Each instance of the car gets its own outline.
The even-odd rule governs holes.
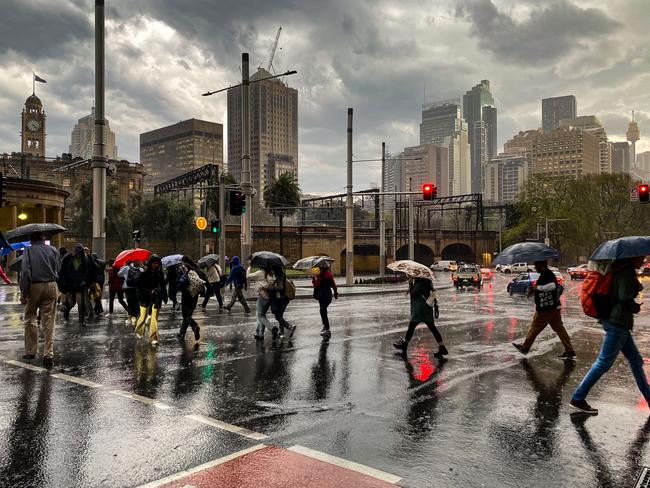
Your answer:
[[[564,287],[565,283],[565,280],[563,276],[559,271],[555,270],[553,270],[553,272],[555,275],[557,279],[558,284],[562,287]]]
[[[585,279],[588,273],[587,264],[583,264],[578,266],[569,268],[567,270],[571,280],[576,280]]]
[[[534,266],[531,266],[526,263],[516,263],[514,264],[501,266],[500,271],[505,274],[522,273],[528,272],[530,271],[534,271]]]
[[[473,286],[479,289],[482,285],[482,276],[480,268],[475,265],[462,265],[452,275],[452,280],[454,285],[457,289],[466,286]]]
[[[527,295],[532,292],[532,288],[536,283],[539,278],[540,274],[536,272],[528,272],[526,273],[521,273],[510,282],[507,286],[507,292],[511,295],[516,293],[519,294]],[[560,295],[563,293],[565,281],[563,276],[558,272],[554,272],[558,282]]]
[[[449,271],[453,272],[457,270],[458,266],[455,260],[443,260],[439,261],[435,261],[430,268],[432,271],[445,271],[449,272]]]
[[[483,282],[484,281],[492,281],[494,276],[494,272],[491,269],[487,268],[481,268],[481,273]]]

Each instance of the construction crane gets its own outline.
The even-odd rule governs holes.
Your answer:
[[[271,69],[273,69],[273,61],[277,47],[279,38],[282,30],[282,29],[281,25],[278,29],[272,48],[270,52],[269,59],[267,67],[267,71],[271,73]],[[261,68],[261,63],[259,67],[258,65],[258,69]],[[272,73],[275,74],[275,72]]]

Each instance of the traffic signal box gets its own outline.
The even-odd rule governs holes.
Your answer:
[[[423,200],[433,200],[437,195],[437,188],[435,184],[431,183],[424,183],[422,186],[422,190]]]
[[[642,183],[643,184],[639,184],[637,189],[638,191],[638,198],[639,202],[644,203],[649,203],[650,201],[650,187],[648,184]]]
[[[211,233],[214,234],[219,235],[221,232],[221,221],[218,219],[216,219],[211,221]]]
[[[229,211],[230,215],[239,216],[246,212],[246,197],[244,193],[238,190],[233,190],[229,192]]]

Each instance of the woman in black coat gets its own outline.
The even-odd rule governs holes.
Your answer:
[[[137,292],[140,309],[140,314],[136,326],[136,336],[141,339],[144,334],[146,323],[147,311],[151,306],[151,318],[149,326],[149,336],[151,345],[157,345],[159,341],[157,322],[158,314],[163,301],[166,303],[168,299],[164,274],[160,257],[152,253],[149,259],[145,270],[140,275],[137,282]]]
[[[197,306],[199,297],[200,291],[193,289],[188,281],[188,276],[191,271],[195,272],[204,283],[207,278],[194,261],[187,256],[183,256],[179,269],[179,283],[176,289],[181,291],[181,308],[183,319],[179,332],[177,336],[179,340],[183,341],[188,327],[191,327],[196,341],[200,340],[200,328],[198,324],[192,316]]]

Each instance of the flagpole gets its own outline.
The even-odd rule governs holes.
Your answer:
[[[35,74],[33,71],[33,95],[35,95]]]

